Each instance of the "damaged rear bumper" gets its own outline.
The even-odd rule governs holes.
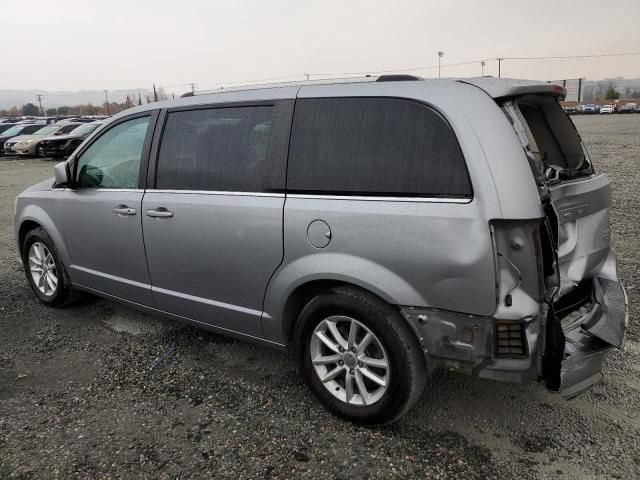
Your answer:
[[[626,293],[620,282],[596,277],[593,281],[594,286],[593,290],[594,300],[590,309],[579,311],[563,320],[562,329],[565,339],[564,355],[560,366],[559,391],[565,398],[571,398],[583,392],[603,379],[602,368],[604,360],[613,349],[623,347],[628,321],[628,303]]]
[[[503,319],[470,315],[435,309],[415,307],[401,307],[400,311],[413,329],[427,357],[429,368],[442,368],[484,378],[508,382],[521,383],[533,380],[544,380],[550,390],[557,391],[567,398],[575,397],[603,379],[601,372],[604,360],[612,350],[623,346],[628,321],[626,293],[619,282],[599,277],[591,280],[593,286],[589,288],[589,301],[561,320],[557,320],[550,309],[543,308],[540,315],[511,321],[513,325],[518,325],[522,336],[523,354],[508,356],[500,355],[498,346],[501,341]],[[544,323],[549,326],[551,321],[562,327],[558,332],[559,342],[554,344],[552,359],[545,354]]]

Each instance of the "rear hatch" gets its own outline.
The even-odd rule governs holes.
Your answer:
[[[503,100],[502,105],[522,143],[538,186],[545,214],[541,237],[544,269],[546,299],[548,306],[545,353],[543,359],[543,374],[549,387],[571,397],[603,378],[600,372],[605,351],[623,344],[627,321],[625,293],[617,279],[615,254],[612,248],[609,221],[611,201],[611,183],[605,175],[595,173],[587,151],[571,120],[559,105],[556,94],[542,93],[529,93]]]

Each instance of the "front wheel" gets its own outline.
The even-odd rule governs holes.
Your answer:
[[[300,314],[295,333],[297,359],[307,382],[313,392],[329,410],[356,423],[367,424],[389,423],[397,420],[413,406],[423,390],[427,372],[425,359],[415,335],[396,309],[364,291],[345,287],[316,297],[308,303]]]
[[[27,278],[32,289],[40,301],[49,306],[61,306],[70,298],[71,290],[70,280],[53,242],[47,233],[42,228],[36,228],[27,233],[23,244],[22,255],[23,264]]]

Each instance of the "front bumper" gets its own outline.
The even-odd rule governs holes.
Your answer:
[[[27,145],[19,144],[15,144],[13,147],[13,154],[22,155],[35,155],[37,144],[25,144]]]

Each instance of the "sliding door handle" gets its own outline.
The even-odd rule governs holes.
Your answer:
[[[136,215],[136,209],[129,207],[125,205],[118,205],[120,206],[114,208],[112,211],[120,216],[129,215]]]
[[[159,218],[168,218],[173,217],[173,212],[168,211],[165,207],[161,207],[157,209],[151,209],[146,211],[146,215],[150,217]]]

